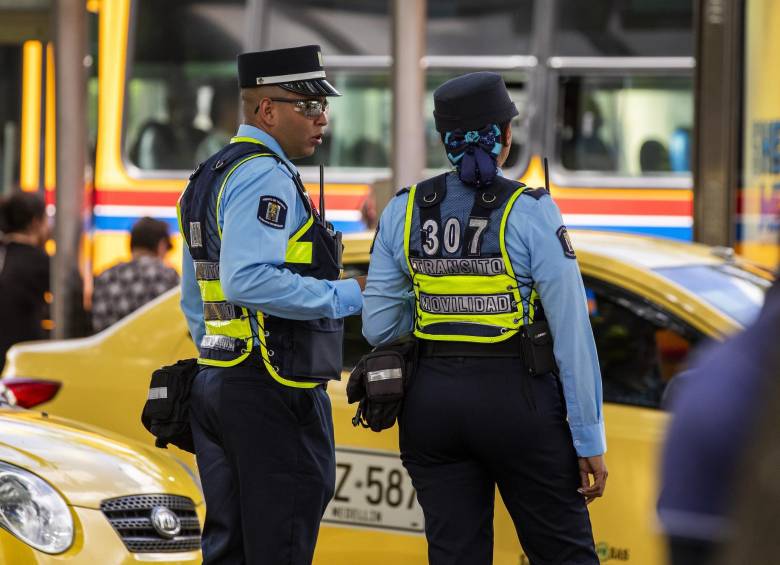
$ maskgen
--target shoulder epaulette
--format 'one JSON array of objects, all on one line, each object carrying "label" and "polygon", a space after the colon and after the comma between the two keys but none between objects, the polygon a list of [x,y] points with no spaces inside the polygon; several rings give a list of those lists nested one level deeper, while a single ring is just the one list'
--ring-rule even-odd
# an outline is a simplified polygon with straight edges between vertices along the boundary
[{"label": "shoulder epaulette", "polygon": [[543,196],[551,194],[546,188],[542,187],[537,187],[539,188],[528,189],[523,192],[523,194],[528,195],[532,197],[537,200],[540,200]]},{"label": "shoulder epaulette", "polygon": [[404,187],[397,191],[395,195],[394,194],[395,197],[400,196],[406,193],[409,193],[410,191],[410,187]]}]

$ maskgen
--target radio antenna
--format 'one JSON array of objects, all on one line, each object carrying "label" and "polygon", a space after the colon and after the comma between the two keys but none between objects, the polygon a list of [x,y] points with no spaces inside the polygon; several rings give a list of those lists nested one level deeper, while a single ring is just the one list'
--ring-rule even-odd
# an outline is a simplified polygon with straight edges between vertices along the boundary
[{"label": "radio antenna", "polygon": [[324,182],[324,164],[319,164],[319,209],[321,221],[322,225],[326,225],[325,212]]},{"label": "radio antenna", "polygon": [[549,175],[548,164],[548,160],[545,156],[543,160],[544,168],[545,189],[549,192],[550,188],[549,187]]}]

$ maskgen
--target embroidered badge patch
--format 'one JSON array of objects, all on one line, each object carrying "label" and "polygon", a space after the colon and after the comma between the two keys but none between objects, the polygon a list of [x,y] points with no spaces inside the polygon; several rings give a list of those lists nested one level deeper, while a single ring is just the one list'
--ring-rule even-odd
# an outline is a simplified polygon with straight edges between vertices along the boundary
[{"label": "embroidered badge patch", "polygon": [[569,235],[565,226],[561,226],[557,229],[556,234],[560,242],[563,249],[564,255],[568,258],[573,259],[577,258],[572,244]]},{"label": "embroidered badge patch", "polygon": [[263,223],[277,229],[282,229],[285,225],[287,210],[287,205],[281,200],[272,196],[261,196],[258,211],[258,219]]}]

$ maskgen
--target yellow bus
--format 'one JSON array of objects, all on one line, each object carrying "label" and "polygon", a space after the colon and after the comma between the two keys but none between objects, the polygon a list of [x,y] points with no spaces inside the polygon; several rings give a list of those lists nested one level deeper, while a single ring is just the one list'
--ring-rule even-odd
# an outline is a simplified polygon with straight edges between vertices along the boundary
[{"label": "yellow bus", "polygon": [[[148,215],[168,220],[175,227],[175,201],[195,165],[228,138],[238,121],[234,57],[248,45],[265,48],[318,42],[323,48],[330,78],[344,96],[334,100],[326,140],[316,157],[298,163],[316,201],[318,163],[326,163],[328,217],[344,232],[359,231],[374,223],[368,199],[372,185],[390,178],[392,118],[390,0],[170,0],[98,0],[87,3],[91,11],[90,140],[94,189],[87,194],[91,220],[88,231],[93,269],[98,272],[127,255],[127,230],[138,217]],[[431,173],[447,165],[432,123],[430,92],[448,78],[471,70],[488,69],[502,73],[521,112],[514,122],[513,148],[505,173],[533,185],[542,183],[541,157],[550,157],[552,190],[569,226],[624,231],[686,239],[692,238],[692,198],[689,150],[693,118],[692,6],[667,0],[655,3],[564,0],[493,0],[476,3],[466,0],[427,0],[426,77],[427,167]],[[49,168],[43,180],[54,178]],[[48,130],[40,139],[51,140]]]},{"label": "yellow bus", "polygon": [[741,254],[772,269],[780,266],[780,71],[780,39],[776,31],[780,25],[780,4],[771,0],[749,0],[746,5],[745,24],[744,81],[743,160],[743,188],[739,211],[738,238],[741,243]]}]

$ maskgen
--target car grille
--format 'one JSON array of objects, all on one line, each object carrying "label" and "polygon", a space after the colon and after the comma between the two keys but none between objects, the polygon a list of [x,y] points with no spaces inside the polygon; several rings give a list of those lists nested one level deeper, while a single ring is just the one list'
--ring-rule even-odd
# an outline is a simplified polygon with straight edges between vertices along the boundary
[{"label": "car grille", "polygon": [[[195,551],[200,548],[200,526],[193,502],[189,498],[169,495],[136,495],[106,500],[101,503],[101,510],[118,533],[128,550],[135,553]],[[181,524],[181,531],[173,539],[168,539],[159,534],[152,525],[151,513],[155,507],[166,507],[177,515]]]}]

